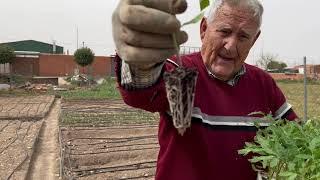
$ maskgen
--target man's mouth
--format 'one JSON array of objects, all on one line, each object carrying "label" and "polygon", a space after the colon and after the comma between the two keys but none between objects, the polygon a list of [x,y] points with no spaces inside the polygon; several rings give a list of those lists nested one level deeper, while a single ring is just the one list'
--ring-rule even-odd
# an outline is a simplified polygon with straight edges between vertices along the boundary
[{"label": "man's mouth", "polygon": [[235,58],[231,57],[224,56],[218,55],[219,59],[220,59],[224,61],[234,61]]}]

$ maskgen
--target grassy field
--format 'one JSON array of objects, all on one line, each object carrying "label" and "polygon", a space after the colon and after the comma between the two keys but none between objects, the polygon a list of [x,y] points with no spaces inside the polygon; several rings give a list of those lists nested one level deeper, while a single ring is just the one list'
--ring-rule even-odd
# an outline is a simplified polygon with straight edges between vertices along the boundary
[{"label": "grassy field", "polygon": [[117,89],[115,79],[111,78],[107,78],[102,84],[88,88],[84,88],[73,90],[58,92],[54,94],[56,94],[61,95],[64,99],[69,100],[81,99],[83,100],[102,99],[120,99],[120,95]]},{"label": "grassy field", "polygon": [[[83,124],[93,124],[97,123],[102,124],[106,123],[106,124],[118,122],[128,123],[129,122],[138,122],[144,123],[150,121],[154,122],[156,115],[149,113],[139,110],[138,109],[135,113],[131,112],[122,112],[112,113],[100,115],[89,115],[91,114],[84,115],[70,114],[66,114],[64,124],[74,124],[78,123]],[[87,100],[94,99],[119,99],[120,96],[115,85],[115,80],[109,79],[99,86],[94,89],[82,90],[78,90],[67,92],[61,94],[66,100],[79,99]],[[292,104],[295,111],[299,117],[303,118],[303,99],[304,95],[303,90],[303,82],[283,81],[276,82],[284,93],[287,98],[287,101]],[[311,82],[308,86],[308,118],[320,117],[319,104],[320,106],[320,83]]]},{"label": "grassy field", "polygon": [[[303,118],[303,113],[304,103],[303,105],[304,99],[304,91],[303,82],[277,82],[277,83],[284,93],[287,98],[287,100],[292,106],[293,104],[293,108],[299,117]],[[318,83],[311,83],[313,84],[308,84],[307,88],[308,92],[308,117],[311,118],[316,117],[320,117],[320,84]]]},{"label": "grassy field", "polygon": [[[66,91],[60,92],[48,92],[48,94],[56,94],[62,96],[66,100],[91,100],[114,99],[121,99],[120,95],[117,89],[115,79],[108,78],[100,85],[94,86],[91,88],[84,88]],[[278,81],[277,83],[284,93],[289,103],[292,104],[295,111],[299,117],[303,118],[303,96],[304,98],[303,89],[303,82],[289,81]],[[308,85],[308,117],[311,118],[316,117],[320,117],[320,82],[310,82]],[[0,96],[10,96],[33,95],[38,95],[34,93],[29,93],[22,90],[14,91],[0,91]],[[112,115],[111,119],[117,119],[120,117],[117,115]],[[67,118],[71,120],[70,122],[74,122],[73,118],[69,117]],[[95,120],[100,119],[96,117],[93,117]],[[85,121],[82,117],[80,121]],[[134,115],[141,118],[141,116]]]},{"label": "grassy field", "polygon": [[60,124],[64,126],[103,126],[126,125],[153,124],[157,124],[159,117],[157,113],[152,113],[137,109],[135,110],[137,111],[122,111],[116,112],[105,110],[108,112],[98,114],[89,112],[89,113],[67,112],[63,112],[60,120]]},{"label": "grassy field", "polygon": [[[85,100],[96,99],[121,99],[120,95],[116,87],[116,83],[114,79],[107,79],[104,83],[91,89],[84,89],[68,91],[59,93],[65,100],[71,99],[81,99]],[[294,110],[295,110],[299,117],[303,117],[303,104],[304,100],[303,99],[304,95],[303,88],[303,82],[291,81],[279,81],[277,83],[284,93],[287,98],[288,102],[293,105]],[[313,82],[308,84],[308,117],[316,117],[320,116],[320,83]]]}]

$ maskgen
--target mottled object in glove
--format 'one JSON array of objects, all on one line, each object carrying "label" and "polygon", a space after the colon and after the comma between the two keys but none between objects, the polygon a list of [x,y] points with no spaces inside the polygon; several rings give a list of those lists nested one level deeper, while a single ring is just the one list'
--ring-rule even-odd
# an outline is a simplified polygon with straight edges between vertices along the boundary
[{"label": "mottled object in glove", "polygon": [[191,127],[191,119],[194,101],[196,81],[197,80],[198,72],[194,69],[183,67],[177,67],[176,69],[170,72],[165,72],[164,77],[167,94],[167,96],[169,103],[173,121],[175,127],[178,131],[180,135],[184,134],[187,128]]}]

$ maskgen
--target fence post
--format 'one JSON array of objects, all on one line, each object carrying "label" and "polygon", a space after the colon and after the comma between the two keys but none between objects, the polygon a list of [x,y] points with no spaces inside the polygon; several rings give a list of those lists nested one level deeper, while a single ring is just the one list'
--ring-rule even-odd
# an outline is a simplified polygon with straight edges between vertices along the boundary
[{"label": "fence post", "polygon": [[306,61],[306,56],[304,56],[304,61],[303,59],[304,65],[304,115],[303,119],[305,123],[307,120],[307,74],[306,70],[307,72],[306,63],[307,59]]}]

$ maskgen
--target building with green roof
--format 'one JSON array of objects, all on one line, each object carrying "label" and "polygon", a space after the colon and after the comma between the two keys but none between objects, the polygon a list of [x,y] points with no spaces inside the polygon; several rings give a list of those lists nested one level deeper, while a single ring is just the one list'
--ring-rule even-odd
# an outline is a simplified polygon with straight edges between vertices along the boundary
[{"label": "building with green roof", "polygon": [[17,51],[36,52],[50,54],[63,54],[64,52],[64,48],[61,46],[56,45],[53,43],[54,44],[50,44],[38,41],[32,40],[23,40],[21,41],[16,41],[12,42],[0,43],[0,44],[7,45],[11,47],[16,51]]}]

